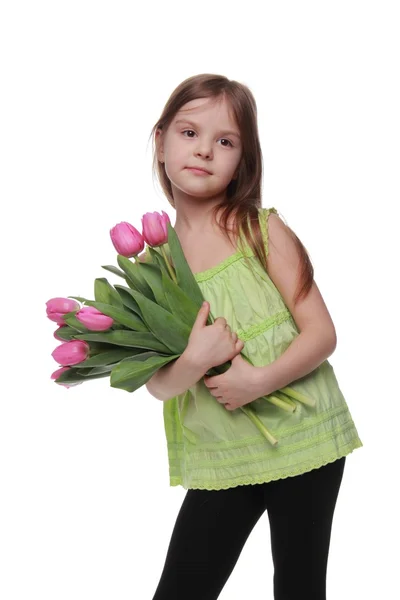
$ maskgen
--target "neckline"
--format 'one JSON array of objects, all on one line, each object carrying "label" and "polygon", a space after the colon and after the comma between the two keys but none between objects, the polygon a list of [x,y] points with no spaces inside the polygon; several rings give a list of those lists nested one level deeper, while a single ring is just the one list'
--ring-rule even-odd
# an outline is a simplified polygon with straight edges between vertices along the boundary
[{"label": "neckline", "polygon": [[[234,262],[238,259],[244,257],[251,257],[255,255],[245,236],[240,231],[239,233],[236,245],[236,251],[215,265],[204,270],[194,273],[192,272],[193,276],[197,282],[205,280],[211,277],[215,274],[225,269],[225,267]],[[167,241],[165,244],[168,253],[170,253],[169,245]],[[259,216],[261,211],[264,211],[268,209],[261,208],[258,212]]]},{"label": "neckline", "polygon": [[215,270],[219,270],[223,268],[237,257],[243,256],[243,252],[239,249],[232,254],[218,263],[214,266],[198,272],[194,273],[192,272],[196,280],[215,271]]},{"label": "neckline", "polygon": [[[212,276],[216,273],[222,270],[231,263],[235,262],[237,258],[238,259],[245,256],[253,256],[254,254],[250,246],[244,241],[244,251],[237,247],[236,251],[215,265],[204,270],[194,273],[192,273],[197,282]],[[169,245],[166,241],[166,248],[169,254],[170,252]]]}]

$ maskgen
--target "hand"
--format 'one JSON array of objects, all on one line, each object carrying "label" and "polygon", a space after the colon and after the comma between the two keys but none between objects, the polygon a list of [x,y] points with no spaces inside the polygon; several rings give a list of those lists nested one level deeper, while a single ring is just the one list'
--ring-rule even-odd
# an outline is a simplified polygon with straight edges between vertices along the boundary
[{"label": "hand", "polygon": [[224,405],[226,409],[232,411],[261,397],[257,389],[258,383],[256,375],[257,368],[250,364],[243,358],[240,353],[232,359],[230,368],[225,372],[221,374],[213,376],[203,376],[204,382],[211,394],[216,397],[217,401]]}]

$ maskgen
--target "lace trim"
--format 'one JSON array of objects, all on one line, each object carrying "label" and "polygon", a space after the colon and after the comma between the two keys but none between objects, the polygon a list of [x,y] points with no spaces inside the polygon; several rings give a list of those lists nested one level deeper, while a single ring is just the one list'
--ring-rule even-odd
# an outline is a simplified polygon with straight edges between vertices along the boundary
[{"label": "lace trim", "polygon": [[220,483],[216,482],[205,482],[201,484],[192,483],[189,488],[184,486],[181,477],[170,475],[170,487],[180,485],[185,489],[223,490],[240,485],[252,485],[266,483],[299,475],[324,466],[352,453],[355,449],[363,447],[362,441],[358,438],[341,446],[342,450],[339,450],[335,453],[311,462],[301,465],[284,473],[271,473],[263,475],[245,476],[239,476],[228,480],[229,482]]},{"label": "lace trim", "polygon": [[[233,458],[227,458],[216,460],[212,459],[212,470],[232,467],[236,467],[251,463],[251,465],[271,459],[278,459],[296,452],[310,449],[331,440],[333,436],[337,436],[344,435],[351,430],[355,430],[355,425],[351,418],[345,423],[340,424],[330,431],[320,434],[308,439],[304,440],[279,448],[279,442],[277,447],[269,449],[268,447],[269,452],[264,451],[248,456],[240,456]],[[206,459],[196,460],[192,470],[210,470],[210,457]],[[188,467],[192,466],[189,460]],[[189,453],[190,458],[193,456]]]},{"label": "lace trim", "polygon": [[226,268],[245,256],[249,257],[254,255],[254,254],[250,247],[246,247],[242,250],[238,250],[233,254],[222,261],[215,266],[200,272],[193,274],[197,282],[205,281],[213,277],[218,273],[226,269]]},{"label": "lace trim", "polygon": [[272,213],[278,214],[278,210],[273,207],[269,209],[264,208],[260,209],[261,216],[265,217],[260,219],[259,218],[260,223],[260,227],[265,247],[266,255],[268,256],[269,251],[269,247],[268,224],[268,216]]},{"label": "lace trim", "polygon": [[292,318],[291,312],[287,308],[286,310],[279,312],[256,324],[245,330],[239,328],[236,332],[239,338],[244,341],[247,341],[254,338],[260,334],[275,326],[280,324],[283,322]]},{"label": "lace trim", "polygon": [[[195,462],[195,469],[210,469],[210,458],[212,461],[212,468],[235,467],[243,464],[260,462],[273,457],[277,459],[301,450],[306,450],[313,447],[330,440],[332,435],[337,436],[343,435],[352,430],[357,434],[353,437],[358,437],[354,422],[351,417],[346,422],[338,424],[335,428],[327,432],[318,434],[311,438],[304,439],[294,443],[279,447],[269,448],[267,453],[265,449],[265,439],[261,443],[263,444],[264,450],[251,455],[241,456],[233,458],[225,458],[217,460],[211,457],[211,453],[208,453],[206,449],[203,452],[203,458],[207,453],[207,459],[195,458],[200,452],[196,449],[193,453],[187,446],[186,451],[187,457],[190,458],[188,465]],[[181,448],[176,452],[176,456],[183,458],[183,449]]]},{"label": "lace trim", "polygon": [[[198,273],[194,274],[196,281],[204,281],[211,278],[241,258],[254,256],[254,252],[249,245],[245,243],[243,250],[239,250],[216,266]],[[264,208],[259,208],[259,219],[261,232],[267,255],[268,257],[268,217],[270,213],[278,214],[277,208],[271,207],[270,209]],[[260,216],[264,216],[266,218],[260,218]],[[251,228],[249,232],[252,232]]]},{"label": "lace trim", "polygon": [[[308,419],[302,423],[274,431],[278,438],[282,439],[282,437],[292,434],[294,435],[301,431],[305,431],[323,423],[333,418],[337,417],[349,411],[347,405],[343,404],[342,406],[334,407]],[[204,444],[204,450],[201,449],[201,444],[197,449],[188,449],[192,456],[199,452],[205,451],[211,454],[213,451],[220,452],[221,450],[238,449],[252,445],[258,445],[265,442],[263,436],[257,436],[247,437],[228,441],[223,440],[212,442],[208,442]],[[167,444],[170,450],[176,448],[179,453],[185,447],[183,442],[179,443],[174,441]]]}]

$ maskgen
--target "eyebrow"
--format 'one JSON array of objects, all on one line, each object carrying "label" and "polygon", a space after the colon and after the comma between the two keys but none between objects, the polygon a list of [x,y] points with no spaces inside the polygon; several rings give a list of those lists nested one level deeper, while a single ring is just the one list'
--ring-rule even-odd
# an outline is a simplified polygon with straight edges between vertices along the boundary
[{"label": "eyebrow", "polygon": [[[180,119],[175,121],[175,124],[184,123],[188,124],[196,128],[200,127],[199,126],[199,125],[189,120],[186,120]],[[239,139],[240,139],[240,135],[237,132],[228,130],[221,130],[220,133],[221,133],[237,137]]]}]

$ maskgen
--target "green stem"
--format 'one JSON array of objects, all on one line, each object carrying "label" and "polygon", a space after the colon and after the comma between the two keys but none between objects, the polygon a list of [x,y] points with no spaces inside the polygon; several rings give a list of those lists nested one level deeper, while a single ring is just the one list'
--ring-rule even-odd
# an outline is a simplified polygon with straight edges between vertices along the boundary
[{"label": "green stem", "polygon": [[176,283],[177,283],[177,279],[175,274],[171,266],[165,250],[164,244],[163,243],[160,247],[161,252],[163,256],[172,280]]},{"label": "green stem", "polygon": [[293,407],[292,403],[287,402],[286,400],[279,397],[274,393],[266,396],[263,396],[263,398],[276,406],[288,412],[294,412],[296,407],[295,406]]},{"label": "green stem", "polygon": [[286,386],[286,387],[281,388],[280,391],[290,397],[299,402],[311,407],[315,407],[316,404],[314,400],[310,399],[304,395],[297,391],[292,388]]},{"label": "green stem", "polygon": [[276,390],[274,393],[274,395],[281,399],[283,401],[291,406],[296,410],[297,406],[297,404],[290,398],[285,394],[280,391],[281,390]]},{"label": "green stem", "polygon": [[248,417],[264,436],[273,446],[277,445],[278,441],[269,431],[264,425],[254,412],[253,409],[248,406],[240,406],[241,409]]}]

